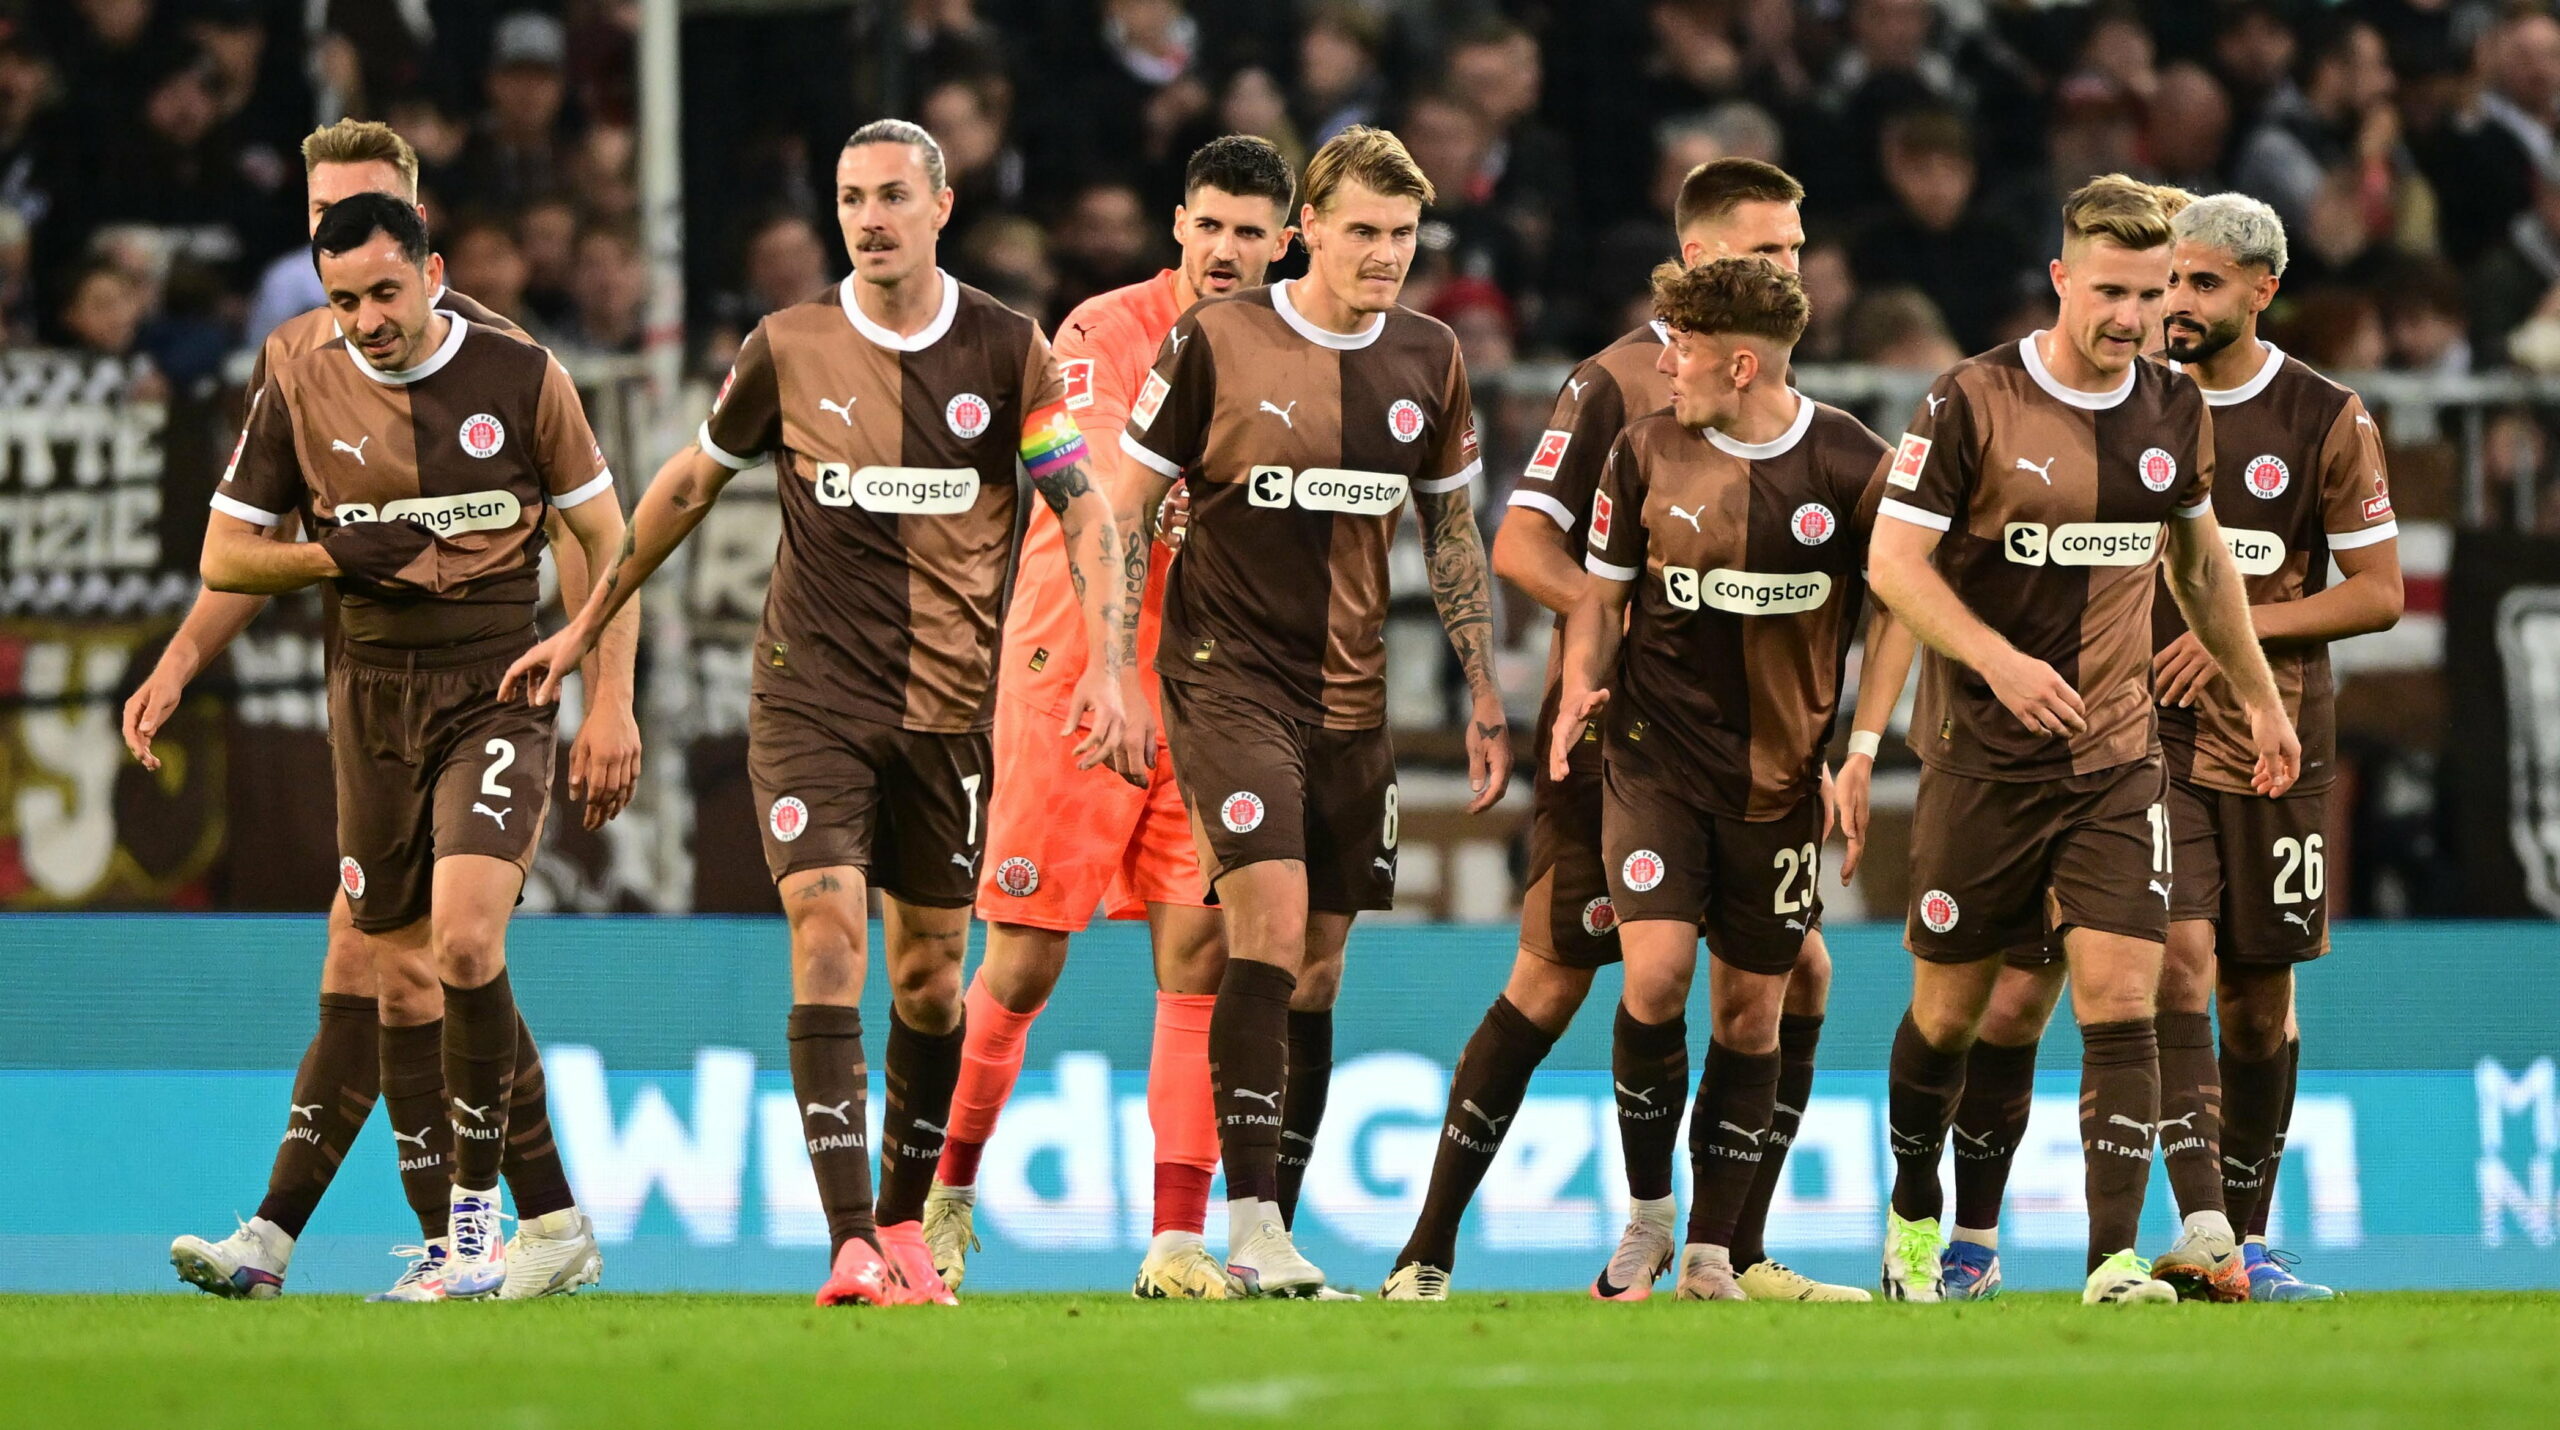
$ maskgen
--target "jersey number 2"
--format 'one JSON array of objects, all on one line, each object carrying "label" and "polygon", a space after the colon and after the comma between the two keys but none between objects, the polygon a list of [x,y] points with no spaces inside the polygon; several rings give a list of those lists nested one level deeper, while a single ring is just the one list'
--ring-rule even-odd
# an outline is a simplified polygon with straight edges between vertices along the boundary
[{"label": "jersey number 2", "polygon": [[503,799],[512,798],[511,794],[500,781],[500,777],[515,761],[517,754],[512,742],[494,737],[485,743],[484,752],[496,758],[484,774],[480,789],[481,793]]}]

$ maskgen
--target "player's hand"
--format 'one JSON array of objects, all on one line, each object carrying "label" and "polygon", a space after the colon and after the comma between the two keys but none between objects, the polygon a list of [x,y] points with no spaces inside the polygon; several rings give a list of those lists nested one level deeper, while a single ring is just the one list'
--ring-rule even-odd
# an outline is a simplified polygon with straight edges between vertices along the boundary
[{"label": "player's hand", "polygon": [[319,538],[319,543],[338,570],[338,579],[382,590],[416,589],[418,584],[404,579],[400,572],[437,542],[435,533],[422,524],[406,520],[343,523]]},{"label": "player's hand", "polygon": [[1871,756],[1853,753],[1845,759],[1837,776],[1828,790],[1837,812],[1840,829],[1846,840],[1846,854],[1839,868],[1840,882],[1844,887],[1849,884],[1863,855],[1869,824],[1873,760]]},{"label": "player's hand", "polygon": [[1499,801],[1507,790],[1513,759],[1508,735],[1507,718],[1496,695],[1479,694],[1466,728],[1465,741],[1468,753],[1470,798],[1468,813],[1481,813]]},{"label": "player's hand", "polygon": [[122,735],[128,749],[145,770],[157,772],[163,765],[152,749],[153,739],[166,722],[182,696],[187,681],[173,670],[170,661],[164,657],[125,704],[122,714]]},{"label": "player's hand", "polygon": [[1123,775],[1142,789],[1150,783],[1157,756],[1160,733],[1156,725],[1153,708],[1138,671],[1123,671],[1120,684],[1124,723],[1121,762],[1118,767]]},{"label": "player's hand", "polygon": [[569,787],[571,795],[584,803],[583,828],[596,831],[630,805],[641,764],[642,740],[628,700],[611,700],[587,711],[570,752]]},{"label": "player's hand", "polygon": [[566,675],[577,668],[593,648],[594,640],[586,633],[586,622],[574,621],[560,631],[542,641],[517,658],[502,677],[497,696],[502,700],[512,699],[520,687],[530,705],[543,706],[555,703]]},{"label": "player's hand", "polygon": [[2248,711],[2252,737],[2257,754],[2252,780],[2253,787],[2259,794],[2271,798],[2281,795],[2293,785],[2300,775],[2301,749],[2297,732],[2279,704],[2268,704]]},{"label": "player's hand", "polygon": [[2042,734],[2065,737],[2086,731],[2085,707],[2079,694],[2046,662],[2013,650],[2006,658],[1981,672],[1998,700],[2029,730]]},{"label": "player's hand", "polygon": [[1156,510],[1156,538],[1176,550],[1180,549],[1186,537],[1190,513],[1190,500],[1186,481],[1176,481],[1170,488]]},{"label": "player's hand", "polygon": [[1581,739],[1584,728],[1600,714],[1610,699],[1610,693],[1605,687],[1582,692],[1566,692],[1553,729],[1547,758],[1550,778],[1559,781],[1569,778],[1569,757],[1574,744]]},{"label": "player's hand", "polygon": [[1134,777],[1123,765],[1122,742],[1126,717],[1117,677],[1098,661],[1090,661],[1074,690],[1066,719],[1058,734],[1072,738],[1081,727],[1085,736],[1073,746],[1079,771],[1108,762],[1123,778],[1143,786],[1143,770]]},{"label": "player's hand", "polygon": [[2207,686],[2221,675],[2219,665],[2192,631],[2187,631],[2158,653],[2154,660],[2155,699],[2161,706],[2186,707],[2194,705]]}]

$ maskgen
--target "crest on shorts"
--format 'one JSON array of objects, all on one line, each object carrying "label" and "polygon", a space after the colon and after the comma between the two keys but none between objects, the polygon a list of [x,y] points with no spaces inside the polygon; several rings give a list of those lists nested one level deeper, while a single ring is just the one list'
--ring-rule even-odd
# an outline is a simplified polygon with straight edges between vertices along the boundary
[{"label": "crest on shorts", "polygon": [[2177,478],[2177,464],[2174,458],[2166,449],[2154,446],[2145,450],[2137,460],[2136,471],[2144,486],[2154,493],[2167,491]]},{"label": "crest on shorts", "polygon": [[[1666,867],[1662,856],[1650,849],[1639,849],[1628,855],[1622,864],[1622,880],[1631,891],[1646,892],[1658,887],[1665,877]],[[1616,917],[1612,906],[1612,923]]]},{"label": "crest on shorts", "polygon": [[1790,520],[1790,531],[1800,543],[1810,546],[1819,545],[1828,540],[1837,528],[1837,518],[1828,506],[1818,502],[1804,504],[1796,509]]},{"label": "crest on shorts", "polygon": [[1421,436],[1426,423],[1420,406],[1410,399],[1399,399],[1389,407],[1387,418],[1390,433],[1399,443],[1411,443]]},{"label": "crest on shorts", "polygon": [[1240,834],[1251,832],[1260,826],[1266,814],[1266,805],[1261,796],[1248,791],[1238,791],[1227,796],[1220,806],[1220,816],[1223,824],[1229,831]]},{"label": "crest on shorts", "polygon": [[964,439],[975,439],[986,431],[992,419],[992,408],[986,399],[976,393],[964,392],[952,398],[946,406],[946,422],[954,434]]},{"label": "crest on shorts", "polygon": [[774,838],[779,842],[788,843],[794,841],[804,833],[808,824],[808,814],[806,804],[796,796],[785,796],[776,800],[769,811],[769,827]]},{"label": "crest on shorts", "polygon": [[350,898],[360,898],[364,895],[367,885],[366,875],[360,863],[351,856],[342,858],[339,868],[340,882]]},{"label": "crest on shorts", "polygon": [[1618,918],[1612,900],[1604,894],[1587,902],[1581,912],[1581,926],[1587,936],[1599,937],[1612,933],[1618,925]]},{"label": "crest on shorts", "polygon": [[2290,473],[2287,464],[2276,455],[2263,454],[2251,459],[2243,469],[2243,485],[2252,495],[2262,499],[2272,500],[2282,495],[2289,487]]},{"label": "crest on shorts", "polygon": [[1030,858],[1015,856],[1002,861],[994,871],[994,883],[1002,893],[1015,898],[1028,897],[1039,889],[1040,877],[1036,864]]},{"label": "crest on shorts", "polygon": [[497,416],[485,412],[473,414],[464,420],[459,428],[458,439],[464,451],[474,459],[486,459],[495,455],[502,449],[505,439],[505,428]]},{"label": "crest on shorts", "polygon": [[1958,923],[1959,911],[1956,899],[1942,890],[1930,889],[1921,896],[1918,907],[1921,921],[1930,931],[1943,934],[1951,930]]}]

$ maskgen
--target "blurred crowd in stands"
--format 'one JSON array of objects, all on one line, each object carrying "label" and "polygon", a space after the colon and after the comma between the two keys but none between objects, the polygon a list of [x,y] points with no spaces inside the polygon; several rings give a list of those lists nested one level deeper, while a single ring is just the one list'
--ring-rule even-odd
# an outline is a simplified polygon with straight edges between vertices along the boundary
[{"label": "blurred crowd in stands", "polygon": [[[2508,364],[2560,372],[2560,22],[2545,5],[2462,0],[2175,0],[2082,4],[2000,0],[859,0],[845,5],[697,6],[683,33],[688,318],[696,366],[716,370],[757,315],[814,292],[843,270],[829,202],[835,145],[864,118],[906,113],[941,137],[958,197],[945,266],[1043,318],[1165,263],[1182,159],[1217,132],[1255,131],[1299,158],[1348,123],[1385,123],[1400,131],[1439,189],[1407,301],[1457,325],[1476,367],[1589,351],[1631,324],[1650,264],[1671,252],[1669,204],[1687,168],[1725,153],[1773,159],[1804,179],[1814,320],[1803,357],[1930,370],[2045,321],[2058,195],[2108,169],[2263,196],[2287,218],[2294,260],[2272,333],[2316,365],[2450,374]],[[570,354],[636,351],[650,279],[638,223],[634,0],[0,0],[0,342],[147,355],[165,382],[211,382],[231,354],[319,298],[302,245],[300,135],[341,114],[389,119],[421,150],[427,203],[454,283]]]}]

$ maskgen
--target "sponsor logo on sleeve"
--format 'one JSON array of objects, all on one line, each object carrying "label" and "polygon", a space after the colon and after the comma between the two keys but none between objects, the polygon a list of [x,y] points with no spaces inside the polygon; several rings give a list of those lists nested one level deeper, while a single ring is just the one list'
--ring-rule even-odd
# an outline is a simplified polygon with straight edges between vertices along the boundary
[{"label": "sponsor logo on sleeve", "polygon": [[731,391],[737,379],[737,370],[734,363],[716,394],[710,410],[715,415],[720,411]]},{"label": "sponsor logo on sleeve", "polygon": [[1928,455],[1933,445],[1932,439],[1906,431],[1901,437],[1893,464],[1888,474],[1888,485],[1908,489],[1917,488]]},{"label": "sponsor logo on sleeve", "polygon": [[2380,472],[2376,472],[2374,478],[2374,495],[2364,500],[2361,509],[2364,520],[2374,522],[2393,515],[2393,507],[2384,478]]},{"label": "sponsor logo on sleeve", "polygon": [[1170,384],[1160,372],[1151,371],[1142,387],[1141,392],[1131,411],[1131,425],[1141,431],[1149,430],[1170,392]]},{"label": "sponsor logo on sleeve", "polygon": [[2145,488],[2156,493],[2167,491],[2176,480],[2178,468],[2175,459],[2166,449],[2154,446],[2145,450],[2137,460],[2136,471]]},{"label": "sponsor logo on sleeve", "polygon": [[2251,459],[2243,469],[2243,485],[2252,495],[2264,500],[2272,500],[2282,495],[2290,485],[2289,465],[2273,454],[2263,454]]},{"label": "sponsor logo on sleeve", "polygon": [[1462,435],[1461,444],[1461,456],[1463,460],[1472,461],[1478,458],[1480,450],[1479,438],[1476,426],[1471,420]]},{"label": "sponsor logo on sleeve", "polygon": [[1543,434],[1533,455],[1524,472],[1524,480],[1551,481],[1555,479],[1572,437],[1571,431],[1561,429],[1548,429]]},{"label": "sponsor logo on sleeve", "polygon": [[1390,435],[1399,443],[1411,443],[1421,436],[1425,427],[1425,419],[1421,407],[1410,399],[1398,399],[1388,409],[1387,420]]},{"label": "sponsor logo on sleeve", "polygon": [[1061,370],[1065,393],[1065,405],[1072,410],[1080,410],[1091,406],[1093,399],[1093,378],[1094,360],[1088,357],[1062,361]]},{"label": "sponsor logo on sleeve", "polygon": [[486,459],[494,456],[503,448],[506,434],[504,426],[497,416],[487,413],[475,413],[464,420],[459,429],[458,438],[465,453],[476,459]]}]

